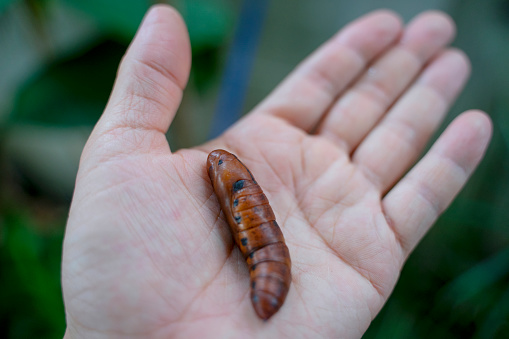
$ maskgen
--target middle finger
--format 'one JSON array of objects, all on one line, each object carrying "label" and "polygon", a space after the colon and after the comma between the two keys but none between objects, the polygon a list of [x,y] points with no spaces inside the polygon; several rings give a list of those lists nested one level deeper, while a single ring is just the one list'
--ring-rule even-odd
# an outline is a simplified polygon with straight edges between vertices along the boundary
[{"label": "middle finger", "polygon": [[349,153],[357,146],[378,122],[387,110],[416,77],[428,60],[443,49],[454,37],[455,27],[451,19],[446,15],[440,12],[427,12],[418,16],[409,23],[399,43],[380,57],[350,89],[346,91],[332,107],[330,111],[318,127],[317,133],[329,139],[344,148]]}]

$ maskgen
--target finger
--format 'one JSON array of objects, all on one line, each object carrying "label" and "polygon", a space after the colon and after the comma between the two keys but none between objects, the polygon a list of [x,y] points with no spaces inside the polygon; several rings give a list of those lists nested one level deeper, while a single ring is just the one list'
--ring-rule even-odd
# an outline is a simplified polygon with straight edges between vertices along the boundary
[{"label": "finger", "polygon": [[482,158],[491,137],[491,122],[488,116],[481,112],[471,111],[457,117],[435,143],[428,153],[416,165],[383,199],[383,207],[388,221],[395,233],[407,255],[411,251],[437,218],[446,208],[464,185]]},{"label": "finger", "polygon": [[344,88],[363,71],[367,64],[395,41],[399,37],[401,30],[401,21],[394,13],[384,10],[372,13],[355,21],[346,27],[309,57],[261,104],[256,112],[263,114],[268,114],[279,117],[300,128],[307,130],[312,129],[333,101]]},{"label": "finger", "polygon": [[[164,134],[167,130],[180,103],[183,89],[187,82],[190,66],[190,48],[188,35],[186,27],[181,17],[173,8],[163,5],[156,5],[148,12],[134,39],[124,57],[119,68],[114,88],[108,104],[91,137],[91,142],[104,136],[108,137],[108,143],[101,142],[102,150],[114,152],[143,152],[150,148],[168,147]],[[157,138],[160,142],[154,142],[154,135],[161,135]]]},{"label": "finger", "polygon": [[449,107],[465,84],[470,69],[468,60],[464,54],[457,50],[448,50],[436,58],[416,82],[392,109],[389,113],[358,147],[353,156],[353,162],[363,169],[372,182],[383,192],[384,192],[395,183],[419,156],[432,134],[438,127]]},{"label": "finger", "polygon": [[387,110],[416,77],[428,60],[453,39],[455,29],[453,21],[443,13],[437,12],[427,12],[415,18],[408,26],[399,44],[390,49],[373,64],[352,88],[348,90],[334,106],[316,131],[322,135],[345,148],[348,153],[356,147],[386,112]]}]

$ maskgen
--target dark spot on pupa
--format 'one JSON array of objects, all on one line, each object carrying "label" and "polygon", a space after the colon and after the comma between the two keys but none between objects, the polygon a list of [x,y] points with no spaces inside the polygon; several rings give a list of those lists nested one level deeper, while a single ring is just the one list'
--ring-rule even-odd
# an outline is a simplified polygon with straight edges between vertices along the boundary
[{"label": "dark spot on pupa", "polygon": [[242,218],[241,216],[235,216],[234,218],[237,224],[241,222]]},{"label": "dark spot on pupa", "polygon": [[255,281],[252,281],[251,286],[252,289],[255,289],[256,283]]},{"label": "dark spot on pupa", "polygon": [[222,161],[224,160],[220,159],[219,158],[218,165],[220,165],[224,162]]},{"label": "dark spot on pupa", "polygon": [[234,183],[233,187],[233,191],[234,193],[238,191],[244,187],[244,184],[245,180],[238,180],[238,181]]},{"label": "dark spot on pupa", "polygon": [[277,307],[279,303],[277,299],[278,298],[272,298],[271,301],[271,306],[275,308],[276,307]]},{"label": "dark spot on pupa", "polygon": [[241,240],[241,244],[244,246],[246,246],[248,241],[248,239],[246,238],[242,238]]},{"label": "dark spot on pupa", "polygon": [[236,207],[237,207],[239,202],[238,199],[235,199],[233,203],[233,206]]},{"label": "dark spot on pupa", "polygon": [[254,295],[252,298],[252,302],[255,303],[259,302],[259,299],[257,295]]},{"label": "dark spot on pupa", "polygon": [[249,258],[251,258],[252,259],[254,255],[254,252],[252,252],[249,254]]},{"label": "dark spot on pupa", "polygon": [[254,271],[256,267],[256,264],[255,264],[251,266],[251,270]]}]

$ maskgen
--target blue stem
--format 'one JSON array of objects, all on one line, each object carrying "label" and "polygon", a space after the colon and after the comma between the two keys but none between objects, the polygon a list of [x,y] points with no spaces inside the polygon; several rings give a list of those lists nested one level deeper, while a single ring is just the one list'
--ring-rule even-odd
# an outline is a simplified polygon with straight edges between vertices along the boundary
[{"label": "blue stem", "polygon": [[244,0],[232,45],[225,68],[211,130],[210,137],[213,138],[218,136],[241,116],[248,84],[263,23],[268,5],[268,0]]}]

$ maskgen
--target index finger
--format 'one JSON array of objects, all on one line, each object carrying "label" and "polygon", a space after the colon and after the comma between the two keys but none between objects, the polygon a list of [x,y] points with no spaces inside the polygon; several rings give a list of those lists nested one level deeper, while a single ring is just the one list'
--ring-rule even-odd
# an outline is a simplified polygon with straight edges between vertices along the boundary
[{"label": "index finger", "polygon": [[362,72],[373,59],[399,39],[402,29],[402,21],[395,13],[385,10],[380,10],[371,13],[351,23],[323,45],[292,72],[286,79],[257,109],[253,114],[267,114],[279,117],[300,128],[309,131],[314,127],[338,95]]}]

